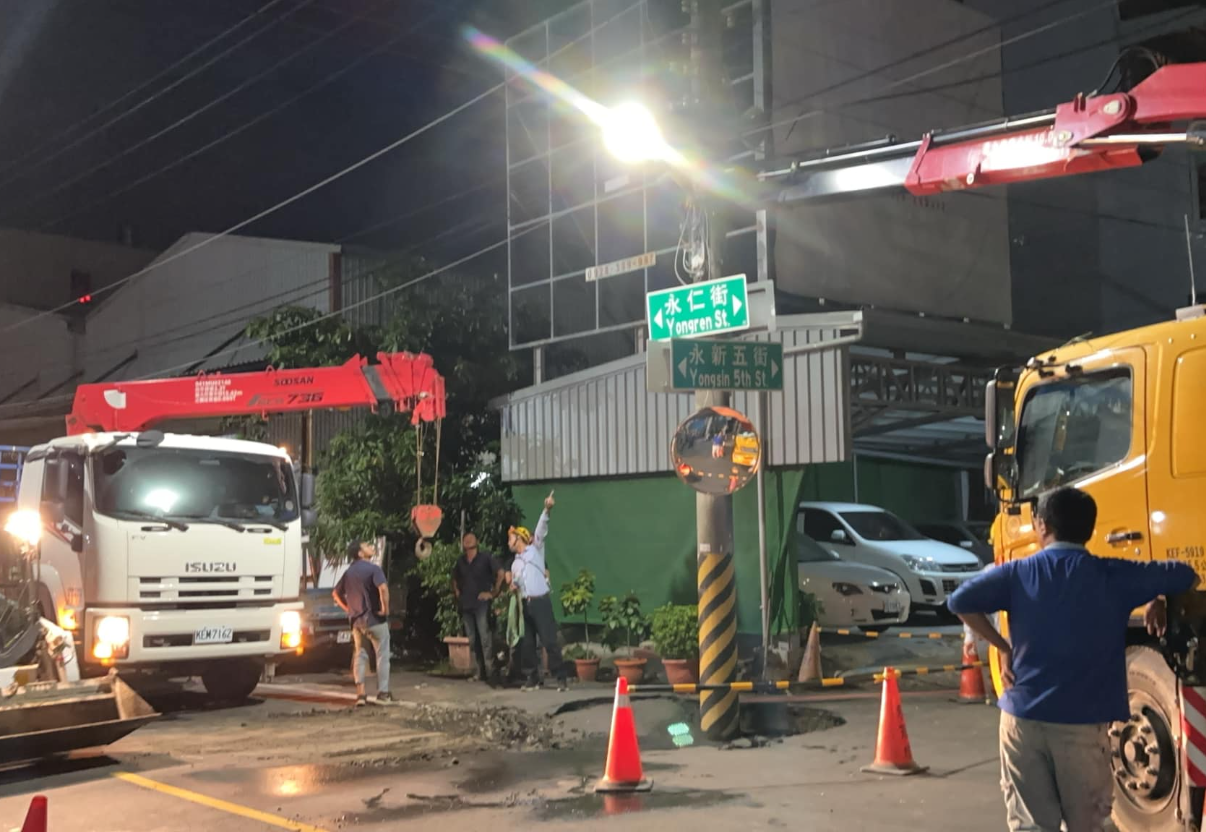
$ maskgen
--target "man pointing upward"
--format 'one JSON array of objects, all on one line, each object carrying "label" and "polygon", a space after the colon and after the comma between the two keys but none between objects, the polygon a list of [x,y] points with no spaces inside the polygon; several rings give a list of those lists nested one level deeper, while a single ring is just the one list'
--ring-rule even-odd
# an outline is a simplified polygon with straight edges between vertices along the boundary
[{"label": "man pointing upward", "polygon": [[508,544],[515,557],[512,566],[513,580],[512,591],[517,591],[523,601],[524,635],[522,649],[522,664],[529,674],[524,690],[533,690],[541,687],[541,667],[536,648],[537,634],[548,657],[550,673],[558,679],[558,690],[567,690],[566,672],[557,638],[557,625],[552,606],[549,581],[546,576],[544,542],[548,532],[549,514],[555,504],[552,491],[546,499],[534,534],[523,527],[513,527],[509,530]]}]

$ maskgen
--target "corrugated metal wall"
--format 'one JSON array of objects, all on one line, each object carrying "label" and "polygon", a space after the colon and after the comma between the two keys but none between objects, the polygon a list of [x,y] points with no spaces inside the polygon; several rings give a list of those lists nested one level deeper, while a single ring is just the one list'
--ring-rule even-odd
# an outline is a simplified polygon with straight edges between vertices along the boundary
[{"label": "corrugated metal wall", "polygon": [[[338,433],[351,428],[364,421],[370,412],[365,409],[359,408],[347,411],[315,411],[313,415],[313,432],[315,463],[318,464],[322,456],[328,449],[333,439]],[[268,442],[278,446],[285,446],[295,458],[301,453],[302,441],[303,417],[301,413],[271,414],[268,425]]]},{"label": "corrugated metal wall", "polygon": [[[677,425],[695,411],[694,395],[650,393],[646,390],[644,354],[514,393],[501,405],[503,480],[515,482],[671,472],[669,441]],[[851,446],[848,361],[843,351],[832,349],[786,358],[784,392],[772,394],[761,432],[765,440],[769,465],[789,466],[846,460]],[[838,338],[838,330],[796,326],[749,340],[781,341],[786,349]],[[756,405],[751,395],[736,393],[733,407],[750,416]]]}]

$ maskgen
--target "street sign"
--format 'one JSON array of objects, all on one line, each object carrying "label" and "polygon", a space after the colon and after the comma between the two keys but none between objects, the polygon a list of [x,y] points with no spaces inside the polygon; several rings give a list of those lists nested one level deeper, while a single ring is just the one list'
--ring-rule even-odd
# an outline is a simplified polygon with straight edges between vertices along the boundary
[{"label": "street sign", "polygon": [[647,317],[650,341],[663,341],[678,338],[692,338],[744,330],[750,328],[750,317],[746,275],[742,274],[706,282],[690,284],[647,294]]},{"label": "street sign", "polygon": [[773,342],[705,340],[673,340],[671,344],[671,388],[675,390],[720,390],[781,391],[783,387],[783,347],[781,343]]},{"label": "street sign", "polygon": [[656,264],[656,253],[651,252],[597,266],[587,268],[585,274],[585,281],[590,282],[652,267]]}]

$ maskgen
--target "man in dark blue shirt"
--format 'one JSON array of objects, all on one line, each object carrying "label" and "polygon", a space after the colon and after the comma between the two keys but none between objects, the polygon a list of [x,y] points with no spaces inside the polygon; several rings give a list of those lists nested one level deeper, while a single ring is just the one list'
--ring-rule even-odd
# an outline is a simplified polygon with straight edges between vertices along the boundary
[{"label": "man in dark blue shirt", "polygon": [[[1044,549],[1034,555],[991,568],[959,588],[947,601],[952,612],[1000,651],[1006,690],[1001,698],[1000,752],[1009,830],[1057,832],[1065,821],[1069,830],[1100,830],[1111,813],[1113,788],[1107,730],[1110,722],[1129,719],[1125,649],[1127,628],[1132,611],[1149,603],[1146,619],[1152,632],[1164,630],[1163,596],[1185,593],[1198,583],[1194,569],[1176,560],[1145,563],[1092,556],[1084,547],[1092,536],[1098,511],[1090,494],[1071,488],[1060,488],[1039,499],[1033,524]],[[999,611],[1007,612],[1012,645],[1003,638],[986,615]]]},{"label": "man in dark blue shirt", "polygon": [[474,533],[466,533],[462,540],[463,553],[454,566],[452,573],[452,584],[462,618],[462,623],[477,665],[475,680],[491,682],[494,657],[491,625],[489,617],[491,602],[500,595],[504,573],[490,552],[479,552],[478,541]]},{"label": "man in dark blue shirt", "polygon": [[371,543],[356,538],[348,544],[347,555],[352,562],[338,582],[332,593],[335,602],[347,613],[352,630],[354,645],[352,670],[357,689],[357,707],[367,704],[365,680],[368,658],[365,641],[371,641],[377,658],[377,701],[386,702],[393,699],[389,689],[390,639],[388,626],[389,592],[386,577],[383,571],[373,560],[377,548]]}]

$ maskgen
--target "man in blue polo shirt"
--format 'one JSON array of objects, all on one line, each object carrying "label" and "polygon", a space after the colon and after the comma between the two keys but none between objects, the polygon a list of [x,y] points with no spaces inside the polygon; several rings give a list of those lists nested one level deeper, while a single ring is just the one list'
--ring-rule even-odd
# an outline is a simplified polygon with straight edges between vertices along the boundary
[{"label": "man in blue polo shirt", "polygon": [[[1008,828],[1014,832],[1059,832],[1062,820],[1071,832],[1101,830],[1111,813],[1113,789],[1107,733],[1110,722],[1129,719],[1125,649],[1127,627],[1132,611],[1146,604],[1149,631],[1163,633],[1166,597],[1193,589],[1199,579],[1191,567],[1175,560],[1144,563],[1092,556],[1084,547],[1093,536],[1097,510],[1091,495],[1072,488],[1059,488],[1039,499],[1033,524],[1044,549],[1032,556],[1000,565],[963,584],[947,601],[951,611],[1001,652],[1006,690],[1001,698],[1000,751]],[[987,616],[998,611],[1008,612],[1011,643],[1003,638]]]}]

